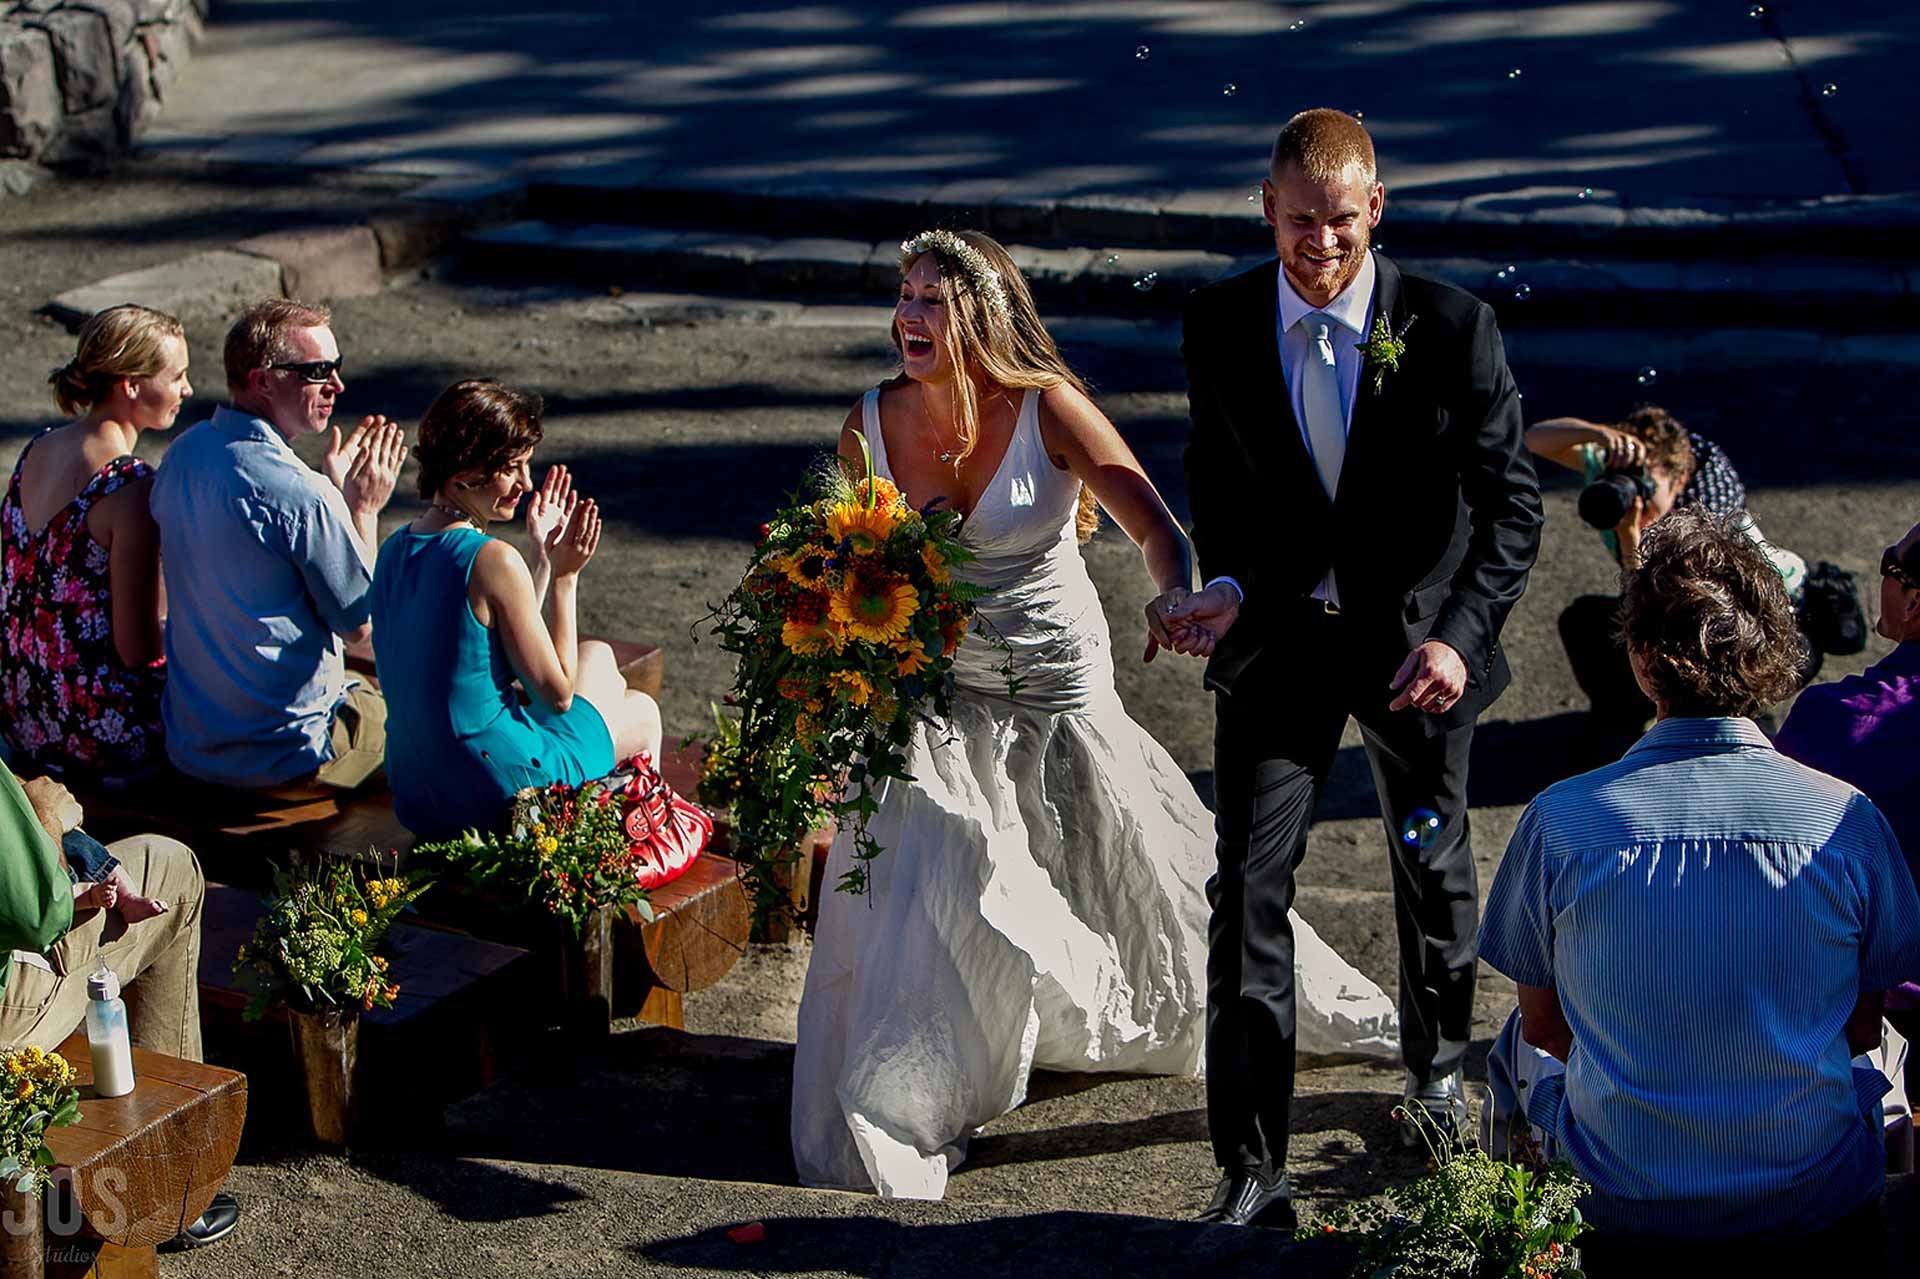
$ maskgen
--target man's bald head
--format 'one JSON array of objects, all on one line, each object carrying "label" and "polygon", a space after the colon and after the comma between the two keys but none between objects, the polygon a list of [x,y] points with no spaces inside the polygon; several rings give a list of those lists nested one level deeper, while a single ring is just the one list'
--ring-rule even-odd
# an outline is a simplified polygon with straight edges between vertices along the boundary
[{"label": "man's bald head", "polygon": [[1351,166],[1359,166],[1363,183],[1369,187],[1377,181],[1375,153],[1371,137],[1356,118],[1333,108],[1314,108],[1296,114],[1282,128],[1274,142],[1269,171],[1276,180],[1288,165],[1297,166],[1304,175],[1318,182],[1338,181],[1346,177]]}]

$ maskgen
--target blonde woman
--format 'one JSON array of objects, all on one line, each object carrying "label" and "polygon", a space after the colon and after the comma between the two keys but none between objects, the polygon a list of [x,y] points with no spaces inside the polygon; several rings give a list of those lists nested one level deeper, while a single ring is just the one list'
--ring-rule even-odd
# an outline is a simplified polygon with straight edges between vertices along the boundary
[{"label": "blonde woman", "polygon": [[147,502],[154,469],[133,454],[140,432],[168,430],[191,392],[184,329],[172,316],[129,303],[96,314],[81,330],[76,356],[49,377],[58,406],[75,420],[38,435],[20,455],[0,509],[0,611],[0,712],[17,771],[47,771],[82,777],[135,774],[164,759],[159,701],[164,680],[159,542]]},{"label": "blonde woman", "polygon": [[[1010,696],[996,647],[971,639],[958,650],[952,721],[916,734],[907,769],[918,781],[887,784],[869,830],[886,851],[869,866],[871,897],[825,896],[800,1011],[791,1134],[801,1181],[908,1198],[940,1198],[972,1132],[1020,1102],[1031,1068],[1199,1074],[1206,1016],[1206,881],[1215,866],[1212,820],[1174,760],[1125,712],[1116,693],[1107,625],[1078,546],[1093,530],[1097,500],[1139,548],[1156,594],[1147,607],[1146,657],[1182,641],[1161,619],[1192,585],[1190,546],[1134,456],[1058,353],[1010,256],[985,234],[935,230],[904,244],[893,335],[903,372],[862,399],[845,420],[839,454],[860,475],[866,458],[916,506],[942,501],[965,515],[961,540],[978,558],[957,572],[988,589],[979,610],[1009,644],[1021,688]],[[1307,1050],[1390,1054],[1396,1047],[1392,1004],[1299,922]],[[853,851],[846,836],[834,845],[825,883],[837,882]]]}]

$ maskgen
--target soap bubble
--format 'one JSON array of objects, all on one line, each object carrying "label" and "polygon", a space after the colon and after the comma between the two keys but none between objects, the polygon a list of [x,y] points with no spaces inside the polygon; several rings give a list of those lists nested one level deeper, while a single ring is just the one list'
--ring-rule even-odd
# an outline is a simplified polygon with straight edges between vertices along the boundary
[{"label": "soap bubble", "polygon": [[1753,4],[1748,11],[1748,16],[1752,19],[1759,19],[1763,17],[1766,11],[1765,6],[1760,4]]},{"label": "soap bubble", "polygon": [[1513,264],[1509,264],[1496,272],[1495,277],[1496,283],[1505,283],[1509,278],[1517,276],[1517,269]]},{"label": "soap bubble", "polygon": [[1262,189],[1256,187],[1251,190],[1246,198],[1248,202],[1259,202],[1262,194]]},{"label": "soap bubble", "polygon": [[1432,809],[1420,808],[1412,811],[1402,824],[1400,837],[1406,849],[1423,850],[1431,847],[1441,834],[1444,820]]},{"label": "soap bubble", "polygon": [[1298,31],[1304,29],[1306,23],[1304,19],[1296,20],[1289,24],[1287,31]]},{"label": "soap bubble", "polygon": [[1832,97],[1838,93],[1838,87],[1835,83],[1829,82],[1822,85],[1820,92],[1824,96]]},{"label": "soap bubble", "polygon": [[1588,187],[1582,189],[1577,198],[1583,200],[1591,198],[1594,193],[1592,188]]},{"label": "soap bubble", "polygon": [[1357,122],[1364,121],[1364,111],[1355,111],[1353,114],[1354,118]]},{"label": "soap bubble", "polygon": [[1145,60],[1149,58],[1151,51],[1149,46],[1143,44],[1136,47],[1134,54],[1136,60]]},{"label": "soap bubble", "polygon": [[1652,386],[1658,383],[1659,373],[1655,367],[1649,365],[1640,368],[1636,376],[1637,383],[1642,386]]},{"label": "soap bubble", "polygon": [[1516,80],[1522,77],[1522,69],[1518,68],[1513,68],[1507,74],[1508,80]]},{"label": "soap bubble", "polygon": [[1531,286],[1524,283],[1520,283],[1514,288],[1512,296],[1517,301],[1525,301],[1531,298],[1532,291]]},{"label": "soap bubble", "polygon": [[1157,272],[1150,271],[1133,280],[1133,288],[1137,291],[1145,293],[1152,290],[1157,283]]},{"label": "soap bubble", "polygon": [[1105,259],[1105,265],[1112,266],[1118,263],[1120,259],[1119,254],[1110,254]]},{"label": "soap bubble", "polygon": [[1229,97],[1234,96],[1237,92],[1237,84],[1230,82],[1223,85],[1222,92],[1223,96]]}]

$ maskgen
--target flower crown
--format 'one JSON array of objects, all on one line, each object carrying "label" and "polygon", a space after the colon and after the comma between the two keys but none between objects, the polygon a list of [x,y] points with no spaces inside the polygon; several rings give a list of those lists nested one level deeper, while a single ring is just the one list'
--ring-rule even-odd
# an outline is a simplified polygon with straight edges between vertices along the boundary
[{"label": "flower crown", "polygon": [[917,257],[929,251],[936,251],[956,261],[965,273],[971,286],[989,310],[1004,319],[1010,318],[1010,306],[1000,274],[979,250],[951,230],[928,230],[902,242],[900,247],[902,272]]}]

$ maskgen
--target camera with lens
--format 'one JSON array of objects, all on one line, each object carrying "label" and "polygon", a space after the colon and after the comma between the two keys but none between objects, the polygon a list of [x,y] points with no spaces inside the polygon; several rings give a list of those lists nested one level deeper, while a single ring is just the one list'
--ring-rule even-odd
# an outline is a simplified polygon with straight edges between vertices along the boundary
[{"label": "camera with lens", "polygon": [[1578,499],[1578,514],[1585,523],[1598,530],[1612,530],[1618,526],[1632,507],[1635,498],[1650,502],[1655,495],[1655,482],[1644,467],[1611,469],[1582,490]]}]

